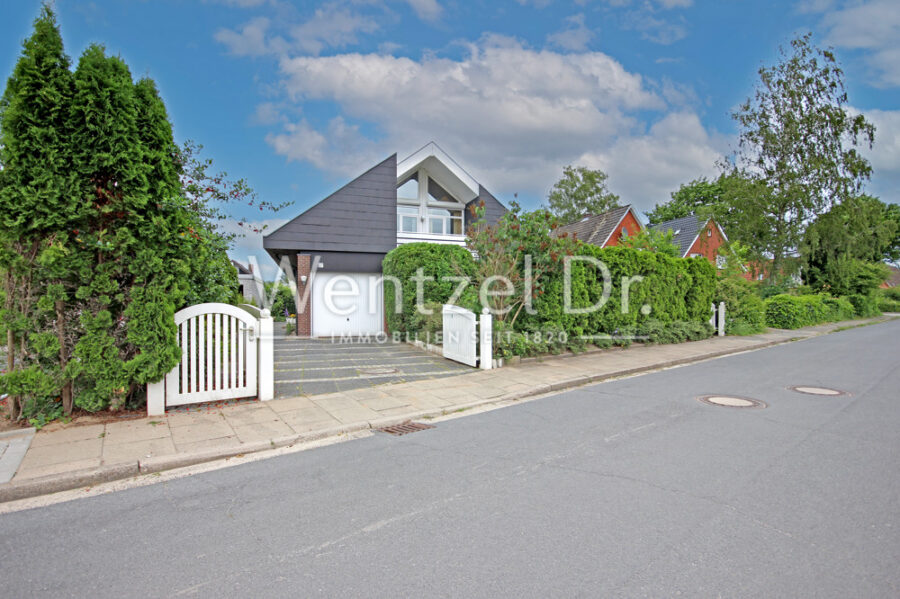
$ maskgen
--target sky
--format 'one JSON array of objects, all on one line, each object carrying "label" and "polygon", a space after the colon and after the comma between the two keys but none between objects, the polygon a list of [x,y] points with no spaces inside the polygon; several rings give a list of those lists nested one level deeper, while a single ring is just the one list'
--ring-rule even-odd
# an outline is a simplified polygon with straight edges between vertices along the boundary
[{"label": "sky", "polygon": [[[717,174],[716,162],[735,150],[738,130],[730,114],[753,93],[759,67],[777,62],[779,46],[810,30],[815,45],[834,48],[844,70],[850,106],[876,124],[875,148],[865,151],[875,171],[866,191],[892,203],[900,200],[900,0],[715,0],[336,0],[325,2],[268,0],[56,0],[55,7],[68,54],[75,60],[92,41],[125,58],[135,77],[149,76],[158,83],[178,140],[195,140],[220,170],[247,181],[264,201],[293,203],[274,215],[235,205],[224,228],[239,232],[238,221],[268,226],[270,232],[393,152],[401,159],[433,139],[503,202],[516,199],[526,208],[539,207],[567,164],[599,168],[608,173],[610,189],[642,212],[665,200],[683,183]],[[0,8],[0,73],[10,74],[41,5],[40,0],[6,0]],[[252,253],[265,265],[260,236],[251,234],[237,240],[231,256],[245,262]]]}]

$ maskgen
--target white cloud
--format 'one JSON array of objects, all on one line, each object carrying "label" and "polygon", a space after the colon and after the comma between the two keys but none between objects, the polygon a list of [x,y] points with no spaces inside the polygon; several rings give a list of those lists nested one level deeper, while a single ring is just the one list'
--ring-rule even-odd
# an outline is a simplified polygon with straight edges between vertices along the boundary
[{"label": "white cloud", "polygon": [[[866,118],[876,126],[874,149],[862,148],[861,152],[870,162],[873,169],[872,182],[869,186],[869,192],[887,202],[899,202],[897,191],[900,186],[900,110],[882,110],[873,109],[862,111]],[[855,109],[850,109],[855,113],[861,112]]]},{"label": "white cloud", "polygon": [[230,53],[240,56],[260,56],[271,52],[266,36],[270,23],[269,19],[264,17],[257,17],[244,24],[239,31],[235,31],[227,29],[221,29],[215,33],[214,38],[227,47]]},{"label": "white cloud", "polygon": [[726,148],[725,140],[707,133],[696,114],[691,112],[675,112],[667,115],[652,126],[646,134],[620,138],[613,144],[600,151],[588,151],[577,161],[593,168],[600,168],[610,175],[609,184],[612,191],[621,195],[622,201],[633,204],[640,210],[650,210],[654,205],[668,200],[671,192],[677,190],[681,184],[702,176],[714,176],[717,172],[715,164]]},{"label": "white cloud", "polygon": [[295,47],[305,52],[317,54],[327,47],[338,48],[356,44],[358,40],[357,35],[361,33],[372,33],[378,29],[378,25],[373,19],[343,8],[339,8],[334,5],[329,5],[322,8],[318,8],[309,20],[292,28],[291,33]]},{"label": "white cloud", "polygon": [[577,14],[569,17],[565,20],[568,24],[566,28],[560,31],[547,36],[547,40],[551,43],[570,51],[583,51],[587,50],[588,45],[594,36],[594,32],[586,27],[584,14]]},{"label": "white cloud", "polygon": [[644,9],[630,12],[626,15],[624,23],[626,27],[640,32],[643,38],[649,41],[663,45],[670,45],[688,36],[688,29],[684,17],[675,19],[657,17],[653,11]]},{"label": "white cloud", "polygon": [[889,87],[900,86],[900,47],[897,42],[900,37],[900,8],[895,0],[872,0],[867,2],[849,3],[841,9],[827,13],[823,16],[822,23],[827,32],[826,42],[835,46],[860,50],[864,52],[866,63],[872,68],[874,81],[878,86]]},{"label": "white cloud", "polygon": [[437,21],[441,15],[443,10],[440,4],[435,0],[406,0],[407,4],[414,10],[419,18],[425,21]]},{"label": "white cloud", "polygon": [[[644,111],[666,111],[667,103],[652,89],[659,87],[663,95],[680,104],[691,102],[690,90],[672,82],[652,83],[626,70],[615,60],[599,51],[573,54],[531,49],[512,39],[494,36],[471,45],[465,58],[456,60],[427,56],[420,60],[375,54],[346,54],[334,56],[284,58],[281,63],[285,89],[292,101],[320,100],[336,102],[345,118],[333,119],[322,129],[303,119],[267,136],[268,144],[289,160],[306,161],[321,169],[347,177],[359,174],[388,152],[409,153],[433,138],[492,190],[507,196],[513,192],[543,196],[566,164],[588,161],[605,166],[626,200],[645,208],[663,199],[681,183],[710,172],[720,153],[694,113],[680,112],[664,118],[645,133],[634,115]],[[377,128],[379,140],[371,140],[349,122],[369,123]]]}]

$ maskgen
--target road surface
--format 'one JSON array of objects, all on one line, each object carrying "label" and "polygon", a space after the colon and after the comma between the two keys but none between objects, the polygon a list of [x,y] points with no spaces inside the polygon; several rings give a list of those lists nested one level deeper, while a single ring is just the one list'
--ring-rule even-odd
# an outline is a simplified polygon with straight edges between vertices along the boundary
[{"label": "road surface", "polygon": [[[900,587],[900,320],[755,352],[583,388],[504,409],[441,422],[433,429],[395,438],[385,434],[134,489],[0,516],[0,596],[196,597],[545,597],[549,596],[684,597],[898,597]],[[765,409],[714,407],[696,400],[697,395],[734,394],[767,402]],[[792,385],[830,386],[851,393],[840,397],[804,395],[785,388]]]}]

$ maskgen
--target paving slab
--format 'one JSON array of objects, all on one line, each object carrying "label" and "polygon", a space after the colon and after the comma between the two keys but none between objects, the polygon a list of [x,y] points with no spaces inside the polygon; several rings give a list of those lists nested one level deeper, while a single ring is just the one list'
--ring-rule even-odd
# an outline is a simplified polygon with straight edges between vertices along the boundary
[{"label": "paving slab", "polygon": [[102,463],[105,465],[139,461],[148,458],[175,454],[177,450],[170,435],[163,438],[146,439],[129,443],[105,444],[102,453]]}]

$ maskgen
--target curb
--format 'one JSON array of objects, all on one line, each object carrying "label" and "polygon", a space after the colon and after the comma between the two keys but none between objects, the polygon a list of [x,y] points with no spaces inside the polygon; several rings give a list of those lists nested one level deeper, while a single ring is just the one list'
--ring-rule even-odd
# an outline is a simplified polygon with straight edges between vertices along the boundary
[{"label": "curb", "polygon": [[[0,484],[0,503],[60,492],[141,475],[152,474],[198,464],[282,448],[335,436],[390,426],[417,419],[430,419],[493,404],[506,403],[610,380],[699,362],[813,338],[836,331],[819,332],[806,336],[769,341],[740,348],[716,351],[697,356],[683,358],[602,374],[584,375],[547,384],[538,384],[530,390],[481,399],[464,404],[411,412],[402,416],[386,417],[369,421],[331,427],[270,440],[247,443],[237,447],[189,454],[153,457],[135,462],[87,469]],[[892,319],[882,319],[863,324],[878,324]]]}]

